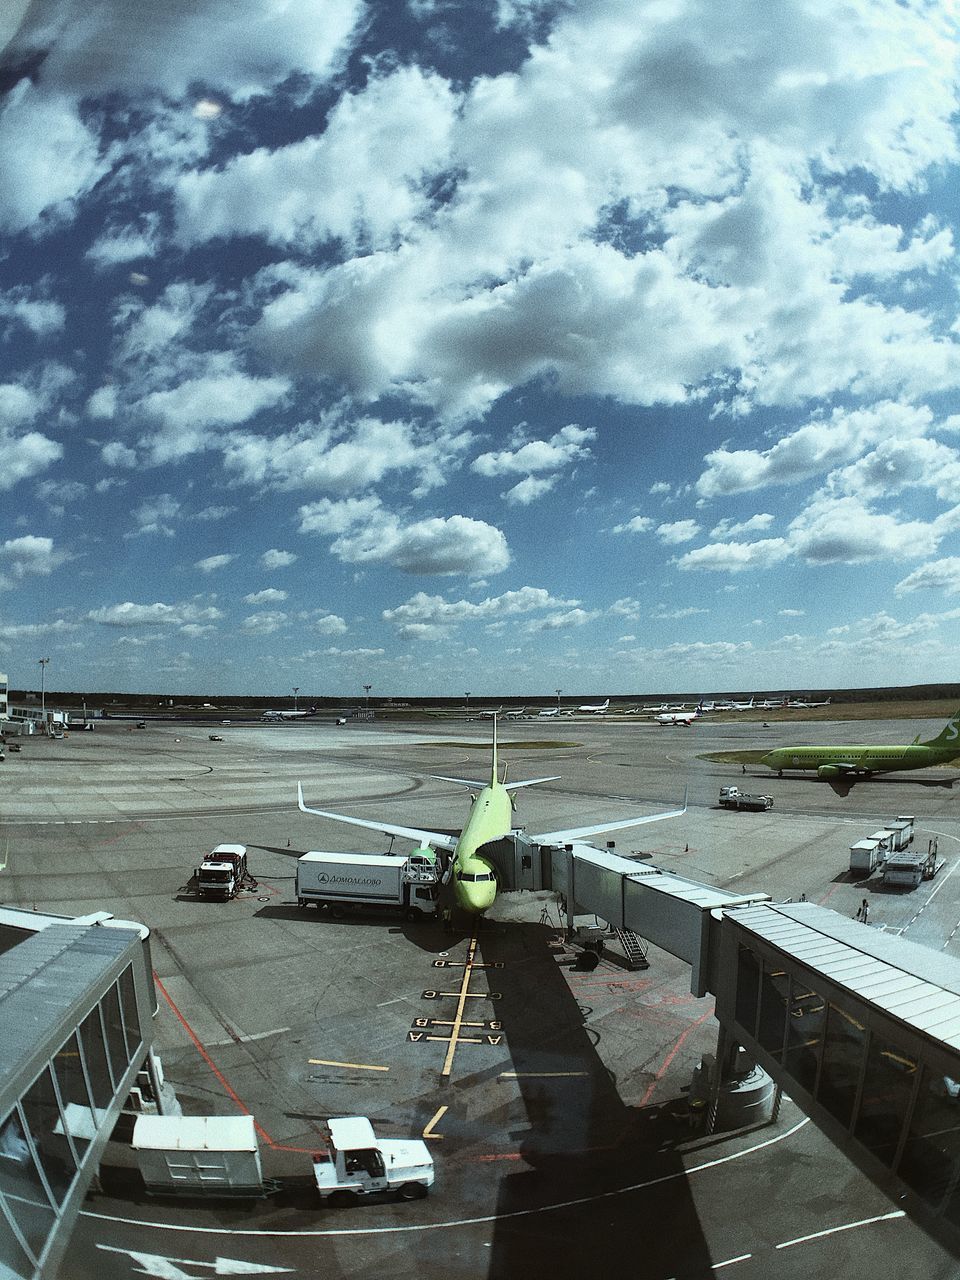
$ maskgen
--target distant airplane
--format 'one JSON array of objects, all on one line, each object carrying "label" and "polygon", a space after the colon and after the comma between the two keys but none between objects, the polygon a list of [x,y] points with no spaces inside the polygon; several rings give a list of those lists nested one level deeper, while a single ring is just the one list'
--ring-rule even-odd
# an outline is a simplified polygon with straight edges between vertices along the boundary
[{"label": "distant airplane", "polygon": [[609,706],[609,697],[601,704],[586,704],[578,706],[576,709],[578,713],[593,714],[605,714]]},{"label": "distant airplane", "polygon": [[[452,884],[455,904],[469,914],[481,915],[493,905],[497,892],[496,870],[481,851],[483,847],[509,834],[512,829],[513,793],[516,789],[558,779],[554,776],[513,783],[498,778],[497,747],[497,727],[495,719],[493,729],[491,778],[485,783],[440,775],[428,775],[464,786],[475,793],[468,820],[459,836],[353,817],[308,807],[304,802],[302,787],[298,781],[298,807],[303,812],[413,841],[423,847],[435,846],[451,853],[444,870],[442,884]],[[686,798],[682,808],[650,815],[638,816],[589,826],[552,831],[530,836],[530,840],[541,845],[566,844],[602,834],[682,815],[686,810]]]},{"label": "distant airplane", "polygon": [[754,709],[754,698],[752,697],[748,703],[742,703],[734,702],[730,705],[730,709],[737,711],[743,711],[751,709]]},{"label": "distant airplane", "polygon": [[480,710],[474,718],[479,719],[483,719],[487,718],[494,719],[501,713],[502,708],[498,707],[497,709]]},{"label": "distant airplane", "polygon": [[313,706],[306,710],[301,711],[279,710],[269,710],[264,712],[261,718],[261,722],[279,722],[293,719],[309,717],[316,714],[317,710],[317,706]]},{"label": "distant airplane", "polygon": [[555,708],[544,708],[538,711],[538,718],[556,717],[560,712],[559,706]]},{"label": "distant airplane", "polygon": [[526,706],[515,709],[512,709],[502,713],[505,719],[520,719],[526,714]]},{"label": "distant airplane", "polygon": [[805,709],[809,709],[829,705],[833,699],[828,698],[825,701],[813,702],[800,699],[788,701],[785,705],[790,708]]},{"label": "distant airplane", "polygon": [[655,717],[655,723],[662,725],[672,725],[676,726],[680,725],[689,726],[702,715],[699,707],[691,711],[673,712],[663,712]]},{"label": "distant airplane", "polygon": [[813,745],[777,748],[761,757],[760,762],[782,775],[784,769],[815,770],[819,778],[832,779],[883,772],[919,769],[946,763],[960,755],[960,709],[934,739],[921,743],[918,735],[912,744],[904,746],[837,745]]}]

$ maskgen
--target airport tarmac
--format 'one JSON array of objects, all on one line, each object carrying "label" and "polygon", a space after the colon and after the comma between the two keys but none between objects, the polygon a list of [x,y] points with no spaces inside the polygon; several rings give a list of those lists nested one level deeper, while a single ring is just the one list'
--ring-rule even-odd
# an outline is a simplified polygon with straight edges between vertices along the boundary
[{"label": "airport tarmac", "polygon": [[[928,1279],[960,1274],[957,1260],[879,1192],[786,1100],[776,1125],[746,1133],[708,1136],[691,1127],[686,1094],[695,1064],[717,1041],[711,1000],[691,997],[686,965],[652,948],[649,969],[632,973],[611,953],[590,973],[577,971],[562,946],[558,905],[550,895],[502,895],[479,931],[479,966],[468,975],[478,1034],[451,1048],[441,1037],[467,957],[470,934],[378,915],[333,921],[297,908],[293,888],[296,857],[310,849],[384,850],[383,837],[297,812],[297,780],[310,804],[437,830],[460,828],[470,805],[466,791],[425,776],[433,772],[483,779],[489,771],[489,723],[426,719],[401,725],[305,723],[216,727],[164,724],[141,730],[110,722],[59,741],[29,740],[1,766],[0,893],[4,902],[74,915],[100,909],[149,925],[160,1000],[154,1044],[188,1114],[255,1114],[265,1172],[281,1190],[250,1206],[173,1204],[144,1197],[119,1148],[111,1148],[100,1192],[89,1199],[62,1276],[86,1278],[284,1273],[305,1276],[514,1277],[526,1270],[578,1278],[616,1267],[652,1280],[730,1272],[738,1277],[890,1274]],[[843,798],[821,781],[706,761],[707,753],[812,741],[909,741],[928,726],[912,722],[771,725],[702,722],[690,728],[566,719],[501,725],[502,755],[513,781],[559,772],[561,779],[519,794],[517,822],[535,831],[675,807],[689,787],[689,810],[682,818],[617,834],[617,850],[707,883],[820,902],[850,917],[867,897],[871,924],[948,953],[960,949],[960,833],[952,785],[960,774],[946,768],[859,782]],[[426,1201],[322,1209],[310,1193],[310,1152],[322,1148],[325,1119],[365,1113],[384,1136],[428,1136],[437,1166],[437,1186]],[[946,865],[936,880],[908,894],[884,893],[878,877],[856,884],[846,873],[849,846],[900,812],[917,815],[917,844],[936,838]],[[227,903],[199,902],[187,884],[203,853],[222,841],[245,843],[258,889]],[[715,805],[721,783],[774,795],[768,813],[728,812]]]}]

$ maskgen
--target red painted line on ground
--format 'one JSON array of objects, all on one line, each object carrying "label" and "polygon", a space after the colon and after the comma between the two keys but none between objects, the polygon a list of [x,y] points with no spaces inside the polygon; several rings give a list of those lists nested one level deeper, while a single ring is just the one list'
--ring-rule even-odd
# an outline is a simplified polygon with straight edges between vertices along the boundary
[{"label": "red painted line on ground", "polygon": [[647,1104],[652,1094],[670,1065],[685,1040],[694,1030],[708,1019],[714,1016],[714,1008],[710,1010],[688,1026],[686,1030],[681,1034],[662,1064],[640,1102],[641,1107]]},{"label": "red painted line on ground", "polygon": [[[232,1087],[224,1075],[217,1066],[168,992],[157,973],[153,970],[153,980],[202,1058],[213,1073],[231,1100],[244,1115],[254,1115]],[[254,1125],[257,1132],[266,1143],[274,1149],[301,1152],[312,1155],[321,1153],[311,1149],[289,1146],[276,1142],[254,1116]]]}]

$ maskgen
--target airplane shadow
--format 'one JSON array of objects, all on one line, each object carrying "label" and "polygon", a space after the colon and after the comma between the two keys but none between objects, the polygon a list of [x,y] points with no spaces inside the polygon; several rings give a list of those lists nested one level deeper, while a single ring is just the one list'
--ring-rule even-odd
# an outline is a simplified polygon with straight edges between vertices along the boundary
[{"label": "airplane shadow", "polygon": [[[711,1260],[678,1148],[693,1137],[685,1097],[681,1092],[658,1106],[634,1107],[622,1102],[616,1076],[596,1052],[606,1033],[602,1017],[592,1023],[591,991],[609,1001],[604,977],[615,984],[625,980],[622,971],[611,972],[606,965],[583,978],[578,996],[548,944],[555,931],[544,924],[487,922],[495,926],[479,936],[483,961],[503,961],[504,968],[490,972],[490,985],[502,992],[496,1015],[502,1018],[509,1059],[451,1086],[469,1093],[480,1081],[502,1092],[502,1101],[485,1118],[496,1148],[490,1158],[520,1170],[501,1179],[487,1276],[507,1278],[530,1273],[564,1277],[596,1275],[602,1258],[602,1271],[635,1275],[641,1258],[643,1275],[708,1274]],[[636,1052],[626,1067],[634,1096],[638,1091],[637,1071],[654,1082],[654,1074],[640,1065],[650,1052],[640,1019],[636,1020]],[[666,1179],[643,1190],[619,1194],[620,1188]],[[612,1046],[623,1033],[622,1028],[610,1031]]]}]

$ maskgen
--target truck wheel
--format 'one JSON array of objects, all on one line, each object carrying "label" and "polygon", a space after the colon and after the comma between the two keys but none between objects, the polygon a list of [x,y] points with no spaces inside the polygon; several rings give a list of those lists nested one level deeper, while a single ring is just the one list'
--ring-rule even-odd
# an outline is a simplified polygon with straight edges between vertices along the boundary
[{"label": "truck wheel", "polygon": [[346,1190],[340,1190],[332,1193],[328,1198],[328,1202],[331,1207],[338,1208],[344,1208],[349,1207],[356,1203],[356,1196],[353,1192]]},{"label": "truck wheel", "polygon": [[419,909],[412,907],[406,910],[403,917],[409,922],[417,921],[421,918],[421,913]]},{"label": "truck wheel", "polygon": [[330,907],[330,913],[333,918],[338,919],[342,919],[345,915],[345,908],[341,905],[337,904]]},{"label": "truck wheel", "polygon": [[411,1201],[416,1199],[425,1198],[427,1194],[427,1188],[419,1183],[409,1182],[401,1185],[399,1189],[399,1199],[406,1201]]}]

